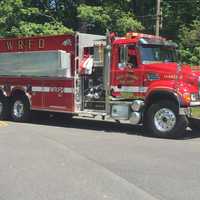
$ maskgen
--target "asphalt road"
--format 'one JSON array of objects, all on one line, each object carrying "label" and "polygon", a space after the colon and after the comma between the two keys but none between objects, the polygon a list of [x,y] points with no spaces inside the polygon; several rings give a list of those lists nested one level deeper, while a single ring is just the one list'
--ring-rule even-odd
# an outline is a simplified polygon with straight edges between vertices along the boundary
[{"label": "asphalt road", "polygon": [[200,200],[200,132],[196,131],[188,131],[187,137],[179,140],[175,140],[159,139],[147,137],[140,126],[121,125],[114,123],[82,119],[69,119],[62,116],[50,118],[45,117],[39,113],[34,119],[32,123],[26,124],[19,124],[11,122],[0,122],[0,200],[104,200],[159,200]]}]

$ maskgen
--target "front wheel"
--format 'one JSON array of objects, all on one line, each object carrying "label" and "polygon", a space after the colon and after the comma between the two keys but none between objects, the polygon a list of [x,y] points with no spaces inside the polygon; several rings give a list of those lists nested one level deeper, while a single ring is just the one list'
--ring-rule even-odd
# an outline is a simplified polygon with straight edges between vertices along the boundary
[{"label": "front wheel", "polygon": [[151,105],[148,109],[145,115],[144,124],[147,131],[148,131],[154,136],[162,138],[176,138],[183,137],[185,133],[188,122],[186,117],[178,114],[178,106],[172,101],[161,101]]}]

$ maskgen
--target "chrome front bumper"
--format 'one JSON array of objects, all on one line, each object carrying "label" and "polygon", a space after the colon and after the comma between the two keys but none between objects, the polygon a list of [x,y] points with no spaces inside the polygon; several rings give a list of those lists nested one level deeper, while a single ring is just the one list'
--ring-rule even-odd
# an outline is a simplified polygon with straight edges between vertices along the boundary
[{"label": "chrome front bumper", "polygon": [[190,105],[191,107],[196,106],[200,106],[200,101],[196,101],[198,102],[191,102]]}]

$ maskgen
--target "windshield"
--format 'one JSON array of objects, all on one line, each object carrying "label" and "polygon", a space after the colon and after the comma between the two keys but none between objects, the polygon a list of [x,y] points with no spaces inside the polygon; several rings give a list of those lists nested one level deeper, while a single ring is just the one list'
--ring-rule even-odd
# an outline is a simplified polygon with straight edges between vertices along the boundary
[{"label": "windshield", "polygon": [[176,52],[174,48],[168,46],[154,45],[142,45],[141,47],[140,45],[140,50],[142,62],[144,64],[152,63],[171,62],[176,62],[177,60]]}]

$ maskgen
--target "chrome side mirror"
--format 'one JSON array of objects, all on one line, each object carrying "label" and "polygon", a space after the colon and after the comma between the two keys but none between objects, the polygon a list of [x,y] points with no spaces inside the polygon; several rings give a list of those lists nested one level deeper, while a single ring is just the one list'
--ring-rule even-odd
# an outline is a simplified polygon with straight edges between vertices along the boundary
[{"label": "chrome side mirror", "polygon": [[123,63],[118,63],[118,68],[125,68],[126,67],[126,63],[125,62]]}]

